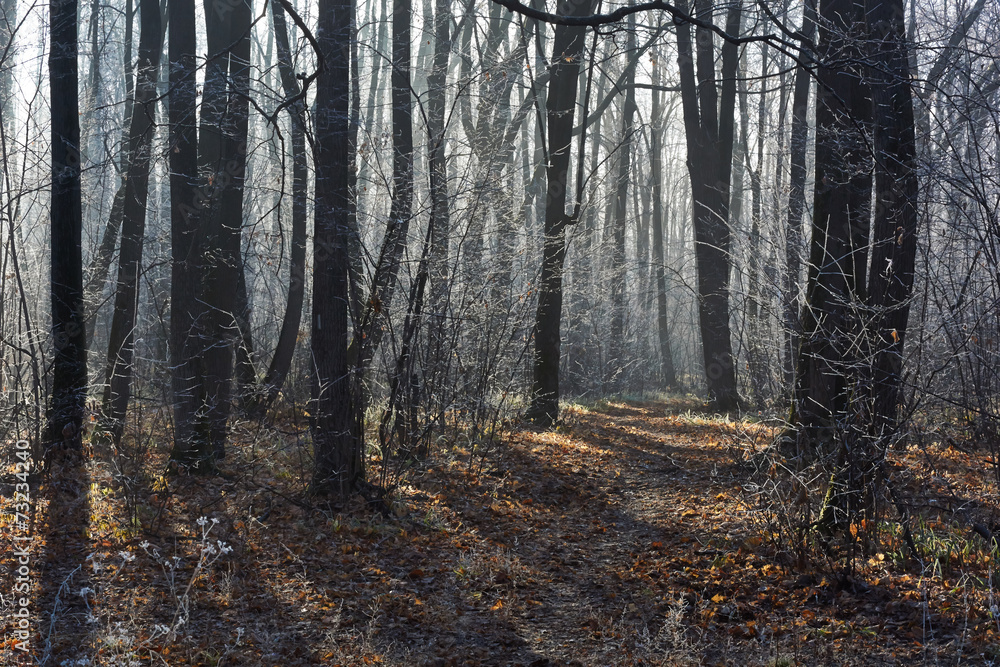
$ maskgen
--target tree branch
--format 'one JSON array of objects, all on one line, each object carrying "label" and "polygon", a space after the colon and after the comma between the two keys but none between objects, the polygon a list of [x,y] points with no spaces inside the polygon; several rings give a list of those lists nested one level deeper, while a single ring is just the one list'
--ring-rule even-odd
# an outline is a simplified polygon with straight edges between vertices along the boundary
[{"label": "tree branch", "polygon": [[[711,22],[699,19],[671,4],[660,0],[654,0],[630,6],[621,7],[607,14],[594,14],[587,16],[573,16],[553,14],[535,9],[523,4],[518,0],[491,0],[513,12],[518,13],[530,18],[552,24],[570,26],[596,27],[619,22],[630,14],[654,10],[665,11],[671,15],[675,24],[690,24],[713,32],[726,41],[737,45],[762,41],[781,46],[799,48],[794,42],[784,39],[773,33],[743,37],[731,35]],[[802,37],[793,34],[795,41],[803,41]]]}]

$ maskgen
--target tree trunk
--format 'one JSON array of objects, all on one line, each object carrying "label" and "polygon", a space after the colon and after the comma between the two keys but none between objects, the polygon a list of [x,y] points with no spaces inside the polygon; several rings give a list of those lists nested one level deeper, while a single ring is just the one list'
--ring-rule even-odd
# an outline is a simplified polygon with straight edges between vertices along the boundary
[{"label": "tree trunk", "polygon": [[[821,419],[832,419],[842,432],[837,435],[837,463],[818,525],[820,529],[832,533],[871,515],[877,501],[879,472],[888,443],[896,434],[903,345],[906,331],[915,265],[917,222],[917,187],[913,100],[901,0],[871,0],[863,5],[855,4],[850,15],[841,7],[839,15],[854,18],[851,34],[858,34],[857,26],[865,27],[866,48],[855,47],[869,64],[865,73],[870,77],[871,106],[856,90],[838,90],[856,97],[839,96],[851,104],[851,122],[872,121],[875,182],[875,206],[872,216],[872,265],[865,282],[865,259],[855,250],[862,236],[867,243],[869,229],[848,216],[849,228],[827,226],[827,246],[839,247],[848,261],[841,272],[848,275],[833,284],[846,292],[854,303],[861,302],[861,323],[842,325],[843,315],[833,320],[854,334],[838,347],[835,340],[818,350],[838,355],[826,365],[839,374],[844,387],[823,414],[807,413],[806,402],[811,406],[819,392],[799,396],[800,429],[816,429],[815,422],[830,429]],[[871,196],[871,182],[866,175],[854,177],[858,184],[842,179],[843,198],[851,205]],[[810,299],[817,320],[837,313],[837,304],[824,303],[822,297],[839,296],[831,290],[824,291],[823,274],[817,276],[815,293],[822,310]],[[817,148],[817,184],[820,165],[827,183],[844,174],[829,168],[829,158],[844,158],[825,147],[823,155]],[[819,95],[824,107],[847,114],[830,101],[822,88]],[[856,143],[840,137],[837,145],[852,149]],[[860,171],[856,162],[836,162],[845,167]],[[839,335],[815,326],[804,331]],[[817,214],[833,207],[822,208],[817,185]],[[837,5],[820,9],[824,19]],[[869,118],[859,114],[859,108],[869,110]],[[841,236],[831,243],[835,231]],[[830,47],[839,45],[831,38]]]},{"label": "tree trunk", "polygon": [[[867,164],[870,159],[863,131],[869,117],[867,97],[858,73],[849,65],[824,65],[817,70],[818,88],[816,119],[816,165],[813,222],[806,307],[803,314],[793,418],[798,430],[799,454],[829,452],[837,437],[836,430],[846,416],[849,385],[858,333],[856,313],[863,291],[869,230],[870,173]],[[818,54],[820,63],[835,63],[858,55],[853,36],[863,24],[863,7],[853,0],[827,0],[821,4]]]},{"label": "tree trunk", "polygon": [[[308,178],[305,137],[305,104],[301,99],[289,106],[292,161],[292,218],[291,223],[289,283],[285,310],[277,344],[264,380],[264,404],[269,405],[274,401],[286,378],[293,358],[302,316],[305,287],[305,266],[307,235],[307,200]],[[270,3],[274,26],[279,72],[285,96],[289,99],[296,98],[301,92],[293,67],[284,9],[279,1]]]},{"label": "tree trunk", "polygon": [[[565,243],[566,228],[569,218],[565,210],[567,188],[569,184],[569,166],[577,93],[578,74],[585,43],[585,28],[561,26],[555,28],[547,102],[546,118],[549,159],[546,169],[547,177],[542,265],[538,285],[538,299],[534,329],[535,338],[531,403],[525,415],[542,426],[550,425],[558,418],[559,404],[560,329],[562,305],[562,276],[566,250]],[[593,0],[559,0],[556,12],[562,15],[587,16],[593,11]]]},{"label": "tree trunk", "polygon": [[175,376],[175,437],[174,460],[202,471],[212,470],[215,460],[223,458],[232,396],[234,341],[240,335],[236,319],[236,294],[238,287],[248,119],[251,9],[248,3],[205,3],[208,54],[200,116],[201,128],[195,138],[193,123],[195,96],[193,91],[194,38],[174,32],[193,30],[194,7],[186,0],[181,0],[169,17],[172,73],[170,121],[175,138],[171,159],[171,188],[174,211],[182,220],[174,221],[174,268],[172,290],[172,330],[176,318],[174,370]]},{"label": "tree trunk", "polygon": [[349,124],[349,147],[348,154],[350,161],[348,176],[348,186],[350,195],[348,215],[348,227],[350,235],[349,255],[349,289],[352,323],[358,323],[362,314],[365,283],[365,274],[363,266],[363,256],[364,252],[359,227],[359,197],[358,184],[360,112],[361,99],[360,92],[360,80],[358,24],[358,0],[352,0],[350,11],[352,37],[350,51],[351,102]]},{"label": "tree trunk", "polygon": [[[715,51],[711,32],[703,27],[697,30],[697,78],[689,23],[678,27],[678,57],[689,171],[692,188],[700,325],[707,385],[710,402],[718,410],[731,410],[740,406],[731,342],[729,316],[730,231],[729,220],[729,196],[736,99],[737,46],[724,43],[721,74],[722,86],[720,100],[715,73]],[[726,31],[731,34],[738,33],[741,22],[741,5],[736,1],[727,12]],[[711,7],[706,6],[707,0],[697,0],[694,13],[705,20],[711,20]]]},{"label": "tree trunk", "polygon": [[[124,213],[124,208],[126,183],[123,178],[115,193],[105,229],[101,238],[101,242],[85,274],[84,297],[86,330],[86,336],[89,348],[92,342],[103,290],[106,285],[119,235]],[[134,95],[133,78],[134,70],[131,59],[132,35],[133,0],[126,0],[125,11],[124,57],[125,65],[125,86],[126,100],[123,118],[125,127],[122,142],[125,148],[121,155],[120,171],[123,177],[127,173],[130,159],[128,150]],[[92,76],[96,77],[99,70],[96,66]]]},{"label": "tree trunk", "polygon": [[871,433],[884,448],[886,438],[892,435],[897,427],[897,413],[902,367],[902,354],[909,313],[909,302],[913,284],[917,237],[917,186],[914,110],[902,0],[869,0],[867,11],[871,42],[875,45],[873,75],[874,145],[876,155],[874,237],[868,291],[870,307],[877,318],[876,330],[872,337],[875,346],[871,387],[873,394]]},{"label": "tree trunk", "polygon": [[[429,309],[428,363],[429,373],[427,380],[430,391],[436,392],[445,378],[445,356],[446,352],[445,327],[447,320],[449,276],[448,263],[450,228],[450,217],[447,181],[447,166],[445,148],[446,85],[452,44],[450,30],[451,17],[450,0],[436,0],[433,29],[435,44],[431,71],[428,75],[428,94],[427,115],[429,186],[431,204],[430,219],[430,244],[428,264],[428,278],[430,282]],[[439,413],[439,421],[443,421],[444,415]]]},{"label": "tree trunk", "polygon": [[128,168],[126,172],[117,285],[114,312],[109,337],[106,372],[106,385],[103,400],[104,430],[109,431],[115,444],[120,444],[123,433],[125,416],[131,395],[136,320],[138,304],[138,280],[142,265],[143,245],[151,156],[150,152],[155,122],[157,77],[162,44],[162,24],[158,0],[140,0],[140,38],[136,68],[136,81],[128,141]]},{"label": "tree trunk", "polygon": [[654,88],[652,93],[651,154],[652,194],[652,250],[655,275],[657,314],[657,325],[660,359],[661,378],[664,388],[670,390],[678,385],[672,354],[667,309],[667,284],[665,268],[665,250],[664,237],[662,151],[664,116],[660,98],[660,92],[656,87],[660,85],[662,66],[658,58],[652,64],[653,72],[652,77]]},{"label": "tree trunk", "polygon": [[241,237],[249,113],[249,88],[251,9],[247,0],[229,5],[206,0],[205,7],[209,59],[202,105],[202,120],[199,136],[200,165],[205,183],[202,189],[208,196],[201,221],[204,245],[201,253],[204,268],[202,300],[205,305],[203,320],[207,326],[202,330],[205,373],[205,424],[216,458],[224,458],[227,427],[233,395],[234,352],[241,335],[237,305],[241,256]]},{"label": "tree trunk", "polygon": [[[767,116],[767,95],[766,91],[768,52],[766,43],[761,49],[761,90],[758,102],[756,168],[751,164],[746,127],[744,122],[742,154],[750,179],[752,200],[751,207],[751,226],[748,252],[749,264],[747,268],[748,282],[747,298],[748,324],[747,358],[749,369],[751,392],[755,404],[760,407],[764,403],[768,372],[765,346],[762,340],[762,317],[761,260],[762,248],[761,227],[763,211],[762,186],[764,163],[764,132]],[[745,92],[741,105],[746,108]]]},{"label": "tree trunk", "polygon": [[318,35],[324,62],[317,81],[315,132],[316,199],[313,256],[313,303],[311,349],[314,366],[312,388],[315,403],[312,423],[315,463],[311,488],[313,492],[345,498],[354,490],[364,474],[360,438],[356,431],[347,350],[349,310],[348,269],[349,217],[349,129],[347,125],[350,90],[349,82],[350,0],[320,0],[318,8]]},{"label": "tree trunk", "polygon": [[[622,136],[618,151],[618,172],[615,186],[614,215],[612,233],[610,289],[611,297],[611,320],[610,325],[608,383],[614,392],[620,392],[624,389],[623,376],[625,361],[625,324],[627,293],[626,278],[626,236],[628,191],[633,145],[634,119],[636,111],[634,68],[628,68],[629,75],[625,81],[625,98],[622,110]],[[626,39],[626,53],[631,54],[635,49],[634,15],[630,15],[629,28]]]},{"label": "tree trunk", "polygon": [[381,341],[391,309],[391,304],[397,281],[402,254],[406,244],[412,213],[413,185],[413,157],[412,112],[410,81],[410,29],[411,7],[410,0],[401,0],[395,7],[392,20],[392,70],[393,190],[388,223],[373,277],[371,291],[354,338],[354,345],[357,357],[355,375],[355,400],[360,399],[364,375]]},{"label": "tree trunk", "polygon": [[202,472],[212,467],[212,451],[207,439],[199,438],[196,426],[199,407],[203,400],[201,378],[204,372],[196,349],[195,312],[199,307],[196,295],[201,278],[194,235],[198,228],[200,215],[195,205],[198,181],[196,108],[197,98],[197,83],[195,74],[197,66],[195,10],[194,0],[172,0],[168,4],[169,42],[169,158],[171,211],[171,284],[170,349],[174,411],[174,445],[171,458]]},{"label": "tree trunk", "polygon": [[[808,113],[811,72],[801,65],[796,72],[794,83],[791,136],[790,141],[790,169],[786,227],[785,232],[786,267],[783,298],[785,339],[784,364],[783,369],[786,387],[791,387],[794,380],[794,359],[798,351],[801,328],[799,319],[800,301],[798,294],[802,262],[802,218],[805,207],[806,155],[808,139]],[[805,0],[802,35],[811,41],[815,33],[815,16],[816,0]],[[799,58],[804,65],[812,62],[812,52],[804,45],[800,50]]]},{"label": "tree trunk", "polygon": [[[123,179],[116,191],[100,243],[87,269],[84,294],[86,337],[89,345],[92,340],[104,289],[107,283],[114,257],[114,251],[118,245],[124,211],[126,183]],[[127,156],[124,161],[127,172]],[[126,135],[125,140],[127,146],[129,139]]]},{"label": "tree trunk", "polygon": [[59,445],[75,451],[82,448],[82,422],[88,381],[83,296],[81,169],[78,105],[78,4],[76,0],[52,0],[50,7],[50,49],[49,60],[51,120],[51,263],[51,309],[53,344],[53,377],[45,440],[48,446]]}]

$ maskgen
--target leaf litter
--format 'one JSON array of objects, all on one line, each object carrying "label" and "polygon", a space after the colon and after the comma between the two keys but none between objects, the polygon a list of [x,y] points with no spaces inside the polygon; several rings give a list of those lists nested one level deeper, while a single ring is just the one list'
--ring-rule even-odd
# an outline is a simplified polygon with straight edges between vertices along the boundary
[{"label": "leaf litter", "polygon": [[[228,466],[235,472],[217,478],[153,477],[146,494],[130,508],[110,466],[91,457],[81,473],[46,480],[36,494],[33,551],[33,660],[42,657],[51,608],[70,565],[89,556],[85,596],[64,596],[62,612],[84,620],[73,639],[76,664],[265,665],[806,665],[983,664],[1000,656],[1000,616],[994,596],[996,548],[969,528],[995,519],[998,499],[974,453],[943,445],[892,453],[889,465],[904,500],[922,511],[913,529],[923,562],[908,557],[902,538],[888,524],[879,550],[853,558],[850,570],[819,557],[795,560],[745,490],[745,460],[754,453],[743,433],[766,426],[689,413],[690,401],[617,401],[569,408],[556,430],[516,429],[487,462],[459,447],[441,450],[408,474],[393,496],[389,517],[361,499],[348,506],[317,508],[306,502],[288,461],[261,465],[236,443]],[[54,529],[65,516],[56,485],[73,488],[89,512],[86,530]],[[200,516],[216,520],[211,537],[234,549],[197,573]],[[174,560],[176,581],[189,586],[185,622],[174,637],[160,631],[178,616],[179,590],[153,552]],[[0,653],[2,664],[19,664],[10,636],[11,617]],[[15,570],[12,549],[0,556],[5,577]],[[7,519],[0,529],[9,545],[15,528]]]}]

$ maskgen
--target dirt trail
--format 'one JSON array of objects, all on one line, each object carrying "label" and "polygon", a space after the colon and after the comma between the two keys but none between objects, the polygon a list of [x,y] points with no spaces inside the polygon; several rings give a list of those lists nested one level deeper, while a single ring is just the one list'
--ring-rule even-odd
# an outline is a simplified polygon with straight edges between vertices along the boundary
[{"label": "dirt trail", "polygon": [[[571,409],[555,431],[518,433],[497,468],[500,479],[479,478],[477,487],[454,485],[442,500],[463,528],[478,535],[477,549],[486,554],[484,568],[495,572],[481,580],[455,581],[464,594],[482,592],[488,612],[501,622],[483,622],[490,631],[474,643],[489,651],[472,655],[483,664],[557,665],[720,664],[813,664],[890,664],[927,658],[927,649],[912,640],[922,621],[918,597],[911,592],[892,608],[883,589],[846,590],[831,576],[781,567],[761,539],[741,491],[743,451],[733,423],[679,412],[675,403],[608,403],[592,410]],[[898,616],[895,627],[887,625],[884,612],[890,607]],[[902,627],[909,636],[884,637],[885,630]]]},{"label": "dirt trail", "polygon": [[[319,511],[295,500],[302,473],[287,460],[255,461],[256,477],[175,478],[148,500],[163,518],[154,533],[128,537],[120,528],[128,520],[108,473],[95,474],[89,500],[93,517],[84,551],[110,563],[127,551],[137,556],[117,575],[111,567],[92,574],[93,654],[128,636],[156,664],[191,665],[228,664],[268,666],[389,664],[410,667],[425,665],[828,665],[955,664],[959,647],[968,665],[986,659],[997,641],[985,594],[969,573],[986,576],[990,557],[963,547],[963,569],[939,569],[945,576],[929,578],[889,552],[876,554],[848,585],[823,562],[792,568],[741,491],[743,446],[734,431],[753,427],[699,416],[679,402],[608,403],[591,408],[569,408],[560,427],[549,431],[521,430],[483,459],[460,447],[442,448],[398,492],[388,519],[360,501],[353,507]],[[190,620],[173,643],[149,639],[153,627],[170,621],[177,607],[161,567],[137,544],[148,538],[150,551],[179,556],[181,582],[193,571],[200,515],[220,520],[213,534],[235,548],[192,587]],[[906,484],[926,494],[928,474],[910,458]],[[233,470],[251,469],[247,448],[233,447]],[[937,466],[932,474],[957,479],[958,470]]]}]

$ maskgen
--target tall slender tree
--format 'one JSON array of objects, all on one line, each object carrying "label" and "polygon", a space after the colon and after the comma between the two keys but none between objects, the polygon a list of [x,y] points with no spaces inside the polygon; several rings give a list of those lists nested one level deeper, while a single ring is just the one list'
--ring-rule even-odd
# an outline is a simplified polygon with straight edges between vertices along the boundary
[{"label": "tall slender tree", "polygon": [[201,309],[199,317],[204,390],[203,421],[199,428],[203,437],[208,437],[215,458],[224,458],[228,423],[233,394],[234,353],[240,337],[238,291],[242,268],[241,241],[249,114],[249,87],[251,24],[252,17],[250,0],[233,0],[229,2],[206,1],[205,15],[208,53],[200,119],[199,142],[199,168],[201,173],[202,193],[199,239],[202,271],[199,298]]},{"label": "tall slender tree", "polygon": [[[608,369],[611,376],[610,386],[619,392],[623,387],[621,375],[625,360],[625,320],[627,309],[626,258],[627,204],[632,159],[634,126],[637,109],[635,90],[635,67],[628,67],[625,82],[625,94],[622,111],[621,139],[618,151],[618,171],[615,182],[614,203],[614,215],[611,237],[611,312],[609,354],[612,367]],[[630,15],[626,35],[626,53],[629,57],[635,51],[636,45],[634,15]],[[578,160],[584,160],[582,154]]]},{"label": "tall slender tree", "polygon": [[308,170],[305,135],[306,127],[306,106],[304,100],[300,98],[301,88],[295,74],[289,40],[285,11],[280,2],[270,2],[272,14],[278,58],[279,73],[286,98],[298,100],[289,106],[292,161],[291,218],[291,229],[289,265],[289,280],[286,304],[278,341],[264,380],[263,396],[267,405],[276,398],[290,369],[301,322],[304,301],[306,269]]},{"label": "tall slender tree", "polygon": [[162,43],[162,24],[158,0],[140,0],[140,36],[134,93],[128,143],[128,167],[125,182],[118,274],[114,311],[109,337],[106,371],[106,383],[103,401],[104,425],[116,443],[121,442],[125,416],[131,393],[138,300],[138,280],[142,264],[146,209],[151,158],[151,145],[155,124],[156,102],[156,87]]},{"label": "tall slender tree", "polygon": [[[716,55],[712,30],[706,27],[696,26],[696,46],[692,44],[690,23],[682,23],[677,29],[678,56],[689,175],[691,180],[698,289],[698,304],[705,373],[710,400],[716,409],[731,410],[740,405],[730,331],[729,289],[731,232],[729,214],[730,182],[734,137],[738,51],[736,45],[728,41],[723,44],[721,72],[718,78],[715,71]],[[738,35],[742,16],[741,1],[729,4],[725,26],[727,34]],[[708,24],[712,23],[714,10],[711,0],[694,0],[693,11],[695,17]],[[686,12],[686,3],[680,7]]]},{"label": "tall slender tree", "polygon": [[195,236],[199,223],[199,213],[194,204],[198,186],[197,129],[197,65],[195,8],[194,0],[172,0],[168,4],[169,101],[168,112],[170,150],[168,154],[170,179],[171,239],[170,355],[174,420],[174,446],[171,458],[201,470],[211,466],[212,454],[208,441],[196,438],[196,422],[202,397],[200,385],[203,370],[194,347],[193,326],[195,322],[196,296],[199,283]]},{"label": "tall slender tree", "polygon": [[676,387],[677,381],[670,338],[670,332],[667,305],[666,259],[664,233],[663,170],[663,137],[665,118],[660,92],[662,65],[656,53],[652,65],[652,94],[650,151],[652,215],[651,219],[652,243],[652,259],[654,266],[654,274],[657,309],[657,325],[662,381],[665,388]]},{"label": "tall slender tree", "polygon": [[[533,373],[531,402],[526,414],[529,419],[541,425],[551,425],[558,417],[559,401],[560,332],[563,289],[563,272],[566,249],[566,230],[571,218],[566,209],[573,127],[576,109],[578,76],[585,43],[585,27],[558,25],[554,32],[546,110],[546,134],[548,145],[547,183],[542,264],[538,285],[538,301],[535,315]],[[565,16],[589,16],[593,10],[593,0],[559,0],[556,13]]]},{"label": "tall slender tree", "polygon": [[350,0],[320,0],[318,7],[318,39],[321,61],[317,85],[314,158],[316,174],[316,194],[313,254],[313,298],[311,348],[313,367],[312,391],[315,404],[312,423],[315,463],[311,487],[314,492],[344,497],[354,491],[364,475],[359,437],[356,431],[347,348],[349,312],[348,276],[349,212],[349,132]]},{"label": "tall slender tree", "polygon": [[918,222],[917,207],[918,182],[917,177],[914,105],[902,0],[869,0],[866,15],[875,64],[871,69],[873,93],[874,147],[876,153],[872,261],[868,288],[869,306],[876,315],[873,358],[871,435],[884,445],[884,439],[893,435],[897,427],[899,396],[902,374],[903,346],[907,330],[916,259]]},{"label": "tall slender tree", "polygon": [[[430,391],[440,394],[441,384],[445,379],[446,331],[449,284],[448,258],[450,241],[450,213],[448,193],[446,149],[446,123],[447,79],[452,45],[450,0],[435,0],[434,15],[434,50],[431,70],[427,76],[428,91],[427,114],[429,190],[431,205],[429,225],[430,241],[428,269],[430,283],[428,352],[430,373],[428,379]],[[444,417],[442,409],[437,418],[442,422]]]},{"label": "tall slender tree", "polygon": [[83,295],[81,170],[78,100],[78,0],[50,0],[50,48],[49,61],[51,121],[51,170],[52,176],[50,218],[50,288],[53,346],[52,398],[49,408],[45,440],[49,445],[58,444],[75,451],[82,447],[82,424],[87,387],[87,363]]},{"label": "tall slender tree", "polygon": [[805,0],[801,34],[809,41],[804,41],[799,53],[800,66],[795,75],[792,105],[792,119],[790,145],[790,166],[787,208],[788,215],[785,231],[786,269],[783,299],[783,314],[785,334],[784,368],[785,384],[790,387],[794,379],[795,356],[799,347],[800,331],[799,311],[801,300],[799,296],[802,265],[802,220],[805,207],[806,159],[809,129],[808,122],[809,93],[812,80],[811,74],[805,66],[812,62],[813,53],[807,45],[815,36],[816,0]]},{"label": "tall slender tree", "polygon": [[248,0],[228,2],[206,2],[205,13],[208,52],[198,129],[195,118],[197,96],[193,1],[182,0],[169,6],[171,77],[170,108],[171,142],[172,257],[171,320],[175,442],[172,459],[202,472],[214,469],[216,459],[223,458],[232,391],[234,341],[239,335],[236,314],[248,124],[251,8]]},{"label": "tall slender tree", "polygon": [[393,153],[392,192],[389,217],[372,280],[371,291],[363,309],[354,340],[356,359],[355,384],[355,398],[360,398],[366,370],[381,341],[386,328],[385,319],[389,315],[396,287],[402,255],[406,244],[412,215],[413,197],[413,148],[411,82],[410,73],[411,61],[410,26],[412,13],[411,0],[401,0],[395,4],[392,16],[392,71],[390,76],[392,91],[392,149]]},{"label": "tall slender tree", "polygon": [[[133,0],[126,0],[124,41],[126,74],[125,79],[125,87],[126,97],[124,118],[123,147],[120,171],[123,177],[113,197],[112,204],[99,246],[86,270],[84,292],[86,325],[88,345],[92,343],[99,308],[114,258],[114,252],[118,244],[124,214],[126,182],[124,177],[128,170],[130,131],[134,97],[131,47],[133,40],[132,20],[133,14]],[[92,58],[91,82],[99,80],[98,58]],[[92,11],[92,16],[97,16],[96,6]],[[99,50],[92,46],[95,53]],[[91,88],[97,85],[92,83]]]}]

